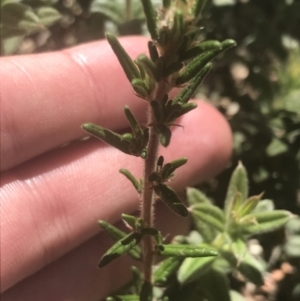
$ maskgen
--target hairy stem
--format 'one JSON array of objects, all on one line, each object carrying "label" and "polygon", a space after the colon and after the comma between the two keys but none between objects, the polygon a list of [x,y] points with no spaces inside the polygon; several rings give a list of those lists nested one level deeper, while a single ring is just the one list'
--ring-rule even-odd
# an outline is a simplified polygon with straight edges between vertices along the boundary
[{"label": "hairy stem", "polygon": [[[142,203],[141,210],[141,217],[144,222],[144,227],[153,227],[153,207],[154,195],[153,186],[152,182],[149,182],[148,179],[149,175],[155,170],[159,143],[158,137],[154,131],[154,127],[150,125],[149,134],[148,151],[148,155],[144,162],[143,186],[141,198]],[[152,266],[154,259],[153,238],[147,235],[143,237],[143,245],[142,249],[143,253],[144,275],[144,281],[152,283]],[[168,85],[163,81],[161,81],[157,88],[154,99],[160,102],[165,94],[168,93]],[[154,122],[152,111],[149,104],[148,120],[148,124],[152,125]]]}]

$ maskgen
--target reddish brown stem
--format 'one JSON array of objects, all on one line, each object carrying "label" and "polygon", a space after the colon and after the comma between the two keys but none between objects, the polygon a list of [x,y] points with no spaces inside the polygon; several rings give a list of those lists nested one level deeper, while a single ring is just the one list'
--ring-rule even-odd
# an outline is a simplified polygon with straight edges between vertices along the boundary
[{"label": "reddish brown stem", "polygon": [[[153,227],[153,207],[154,195],[153,186],[152,182],[148,182],[148,178],[153,171],[155,170],[158,151],[159,143],[158,137],[154,131],[154,127],[152,125],[149,130],[149,140],[147,149],[148,151],[148,156],[145,160],[144,164],[143,187],[141,198],[142,203],[141,210],[141,217],[144,222],[144,227]],[[143,253],[143,263],[144,267],[143,271],[144,275],[144,281],[152,283],[152,267],[154,259],[153,241],[152,237],[147,235],[143,237],[143,245],[142,249]],[[168,86],[162,80],[157,88],[154,99],[160,102],[165,94],[168,93]],[[153,124],[155,123],[151,109],[149,105],[148,124]]]}]

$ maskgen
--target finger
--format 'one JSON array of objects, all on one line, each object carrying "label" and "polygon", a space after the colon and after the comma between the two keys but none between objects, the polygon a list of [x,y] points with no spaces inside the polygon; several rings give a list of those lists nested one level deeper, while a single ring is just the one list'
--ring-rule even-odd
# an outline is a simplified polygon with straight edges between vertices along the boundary
[{"label": "finger", "polygon": [[[52,300],[61,301],[69,300],[84,301],[92,301],[101,300],[110,294],[112,294],[132,278],[130,267],[133,265],[138,266],[139,262],[131,260],[129,256],[124,256],[112,262],[107,266],[101,269],[97,269],[97,264],[100,258],[113,243],[106,233],[103,232],[43,269],[39,272],[21,282],[4,293],[1,297],[1,301],[13,301],[17,300],[28,301],[54,301]],[[176,216],[164,206],[160,205],[157,211],[157,219],[156,223],[158,228],[162,230],[162,234],[170,237],[169,232],[178,234],[186,233],[188,224],[186,219]],[[165,224],[165,220],[170,221]],[[122,226],[119,223],[118,227]]]},{"label": "finger", "polygon": [[[5,170],[36,156],[51,149],[83,136],[84,132],[80,128],[81,124],[87,122],[96,122],[111,129],[119,129],[125,122],[122,105],[127,104],[142,116],[144,111],[140,109],[146,104],[133,95],[131,87],[110,47],[106,41],[100,41],[57,52],[34,55],[7,57],[0,59],[1,103],[1,151],[2,159],[1,170]],[[146,37],[126,37],[119,40],[133,58],[142,52],[146,52]]]},{"label": "finger", "polygon": [[[2,258],[2,290],[6,289],[22,279],[35,272],[94,235],[98,230],[96,223],[96,219],[103,219],[112,222],[116,221],[122,212],[133,212],[137,207],[138,203],[136,192],[118,172],[119,168],[125,167],[138,177],[141,173],[141,160],[123,154],[118,151],[98,142],[86,141],[56,151],[35,160],[16,169],[3,174],[3,181],[2,194],[3,198],[2,205],[1,233],[2,237],[1,252]],[[225,164],[230,154],[231,146],[231,137],[228,125],[219,113],[208,104],[200,102],[198,109],[184,116],[180,122],[184,126],[184,130],[178,127],[174,129],[174,137],[169,148],[160,150],[168,160],[184,156],[189,157],[189,162],[179,170],[174,183],[177,189],[183,188],[194,181],[198,182],[218,172]]]}]

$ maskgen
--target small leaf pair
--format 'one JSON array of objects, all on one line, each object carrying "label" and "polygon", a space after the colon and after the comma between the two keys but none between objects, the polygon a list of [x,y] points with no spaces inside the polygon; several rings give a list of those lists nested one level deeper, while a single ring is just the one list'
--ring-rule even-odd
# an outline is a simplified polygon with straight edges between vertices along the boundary
[{"label": "small leaf pair", "polygon": [[174,105],[176,104],[180,104],[182,105],[187,104],[198,88],[212,68],[212,64],[211,63],[207,63],[195,76],[195,77],[187,86],[183,88],[180,92],[173,100]]},{"label": "small leaf pair", "polygon": [[[127,234],[109,223],[101,220],[98,221],[98,222],[102,229],[105,230],[114,241],[117,241],[126,237]],[[133,258],[136,260],[141,260],[141,250],[139,246],[136,246],[134,249],[130,250],[128,254]]]},{"label": "small leaf pair", "polygon": [[188,211],[174,190],[168,186],[163,183],[170,179],[172,177],[175,170],[187,162],[187,158],[181,158],[170,162],[164,165],[164,160],[163,156],[160,156],[157,161],[156,171],[149,175],[148,181],[153,182],[155,192],[163,203],[165,203],[172,211],[181,216],[186,217],[188,216]]},{"label": "small leaf pair", "polygon": [[144,160],[147,156],[147,151],[146,147],[148,142],[149,135],[148,132],[148,128],[142,129],[140,125],[133,114],[130,110],[128,106],[125,106],[124,110],[127,118],[130,124],[133,133],[127,133],[122,135],[109,130],[100,126],[96,125],[92,123],[86,123],[82,125],[82,128],[90,134],[125,153],[128,154],[142,157]]},{"label": "small leaf pair", "polygon": [[140,73],[138,68],[134,63],[127,53],[118,40],[114,35],[110,33],[106,33],[106,38],[119,61],[119,62],[123,69],[130,83],[132,80],[136,78],[140,78]]},{"label": "small leaf pair", "polygon": [[[198,245],[176,244],[172,244],[168,245],[158,245],[157,250],[158,254],[169,257],[163,261],[154,273],[154,281],[155,285],[160,286],[166,286],[170,278],[178,269],[181,265],[183,261],[185,262],[188,260],[202,260],[207,261],[212,263],[215,259],[218,254],[216,250],[209,246],[204,244]],[[179,273],[179,280],[181,275]]]},{"label": "small leaf pair", "polygon": [[181,85],[189,81],[195,77],[206,65],[208,63],[212,60],[222,52],[236,45],[235,41],[231,40],[226,40],[222,42],[222,49],[218,50],[216,50],[208,51],[200,55],[195,58],[190,62],[187,65],[179,74],[176,80],[176,85],[180,86]]},{"label": "small leaf pair", "polygon": [[99,263],[98,266],[101,267],[105,266],[113,260],[127,253],[132,257],[137,260],[141,260],[141,249],[136,245],[139,243],[140,239],[137,234],[133,236],[134,232],[127,234],[114,226],[108,223],[103,221],[99,221],[100,226],[105,230],[106,230],[113,240],[117,242],[104,254]]},{"label": "small leaf pair", "polygon": [[175,120],[179,117],[183,115],[196,108],[198,104],[192,103],[175,103],[171,100],[168,100],[168,96],[166,94],[161,102],[155,101],[157,100],[152,100],[150,103],[154,117],[155,121],[152,125],[156,134],[158,135],[160,143],[165,147],[167,147],[171,140],[172,133],[170,129],[170,126],[174,125]]},{"label": "small leaf pair", "polygon": [[156,124],[156,127],[173,125],[175,120],[181,116],[196,108],[198,106],[194,103],[184,103],[176,102],[173,100],[163,99],[163,101],[159,102],[155,100],[151,101],[151,105],[155,120]]},{"label": "small leaf pair", "polygon": [[203,53],[203,52],[217,50],[222,50],[222,43],[218,42],[220,41],[212,40],[208,40],[196,44],[185,51],[182,51],[179,57],[181,61],[183,61],[191,59]]},{"label": "small leaf pair", "polygon": [[125,224],[130,230],[140,233],[143,228],[143,220],[134,216],[122,213],[124,214],[121,215],[123,220]]},{"label": "small leaf pair", "polygon": [[[134,90],[140,98],[148,99],[155,88],[155,82],[158,78],[158,73],[153,62],[148,58],[144,55],[140,55],[135,61],[133,61],[119,42],[117,38],[112,34],[106,32],[106,37],[116,56]],[[151,48],[153,53],[155,51]]]},{"label": "small leaf pair", "polygon": [[164,165],[163,166],[164,159],[163,155],[162,157],[161,155],[157,161],[157,164],[156,171],[149,175],[148,181],[157,182],[155,183],[159,184],[163,183],[169,180],[173,175],[174,171],[178,168],[182,166],[186,163],[188,159],[184,157],[185,158],[180,158],[172,161]]},{"label": "small leaf pair", "polygon": [[[241,219],[239,224],[240,232],[246,235],[254,235],[273,231],[278,229],[285,225],[293,216],[290,212],[283,210],[277,210],[269,212],[260,212],[254,213],[247,215],[242,219]],[[242,223],[244,219],[246,222]]]},{"label": "small leaf pair", "polygon": [[120,230],[112,225],[108,223],[103,221],[99,221],[100,226],[107,231],[110,236],[117,242],[103,255],[98,265],[100,268],[105,266],[115,259],[116,259],[123,255],[128,254],[135,259],[140,260],[141,258],[141,250],[138,245],[141,240],[143,236],[153,236],[158,243],[161,243],[162,238],[160,232],[154,228],[143,228],[143,221],[141,218],[137,218],[131,215],[126,214],[122,214],[122,218],[128,228],[132,231],[128,234]]},{"label": "small leaf pair", "polygon": [[[147,79],[146,75],[148,75],[153,81],[160,81],[162,74],[161,76],[160,71],[157,67],[154,61],[145,55],[144,54],[140,54],[134,61],[139,68],[142,76],[145,80]],[[146,72],[146,74],[142,74],[145,70]],[[155,57],[154,59],[158,60],[158,56],[157,59]],[[155,51],[153,50],[151,48],[151,51]],[[157,56],[158,54],[156,50]]]}]

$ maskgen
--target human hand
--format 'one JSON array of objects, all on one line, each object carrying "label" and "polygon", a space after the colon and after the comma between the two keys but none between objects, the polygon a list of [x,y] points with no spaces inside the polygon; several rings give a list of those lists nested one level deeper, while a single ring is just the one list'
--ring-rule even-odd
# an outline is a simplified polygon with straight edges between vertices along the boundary
[{"label": "human hand", "polygon": [[[93,122],[113,130],[122,131],[128,127],[122,108],[126,103],[141,121],[145,116],[146,107],[144,101],[135,97],[129,84],[111,49],[105,40],[80,46],[59,52],[1,58],[1,154],[2,158],[1,201],[1,279],[2,301],[67,301],[89,301],[100,300],[120,286],[129,277],[127,268],[131,261],[125,256],[100,270],[96,269],[98,260],[112,243],[105,233],[98,234],[97,220],[101,219],[112,223],[118,220],[122,212],[129,213],[138,208],[138,198],[134,189],[123,176],[118,173],[119,168],[129,169],[137,178],[141,173],[141,159],[129,156],[93,138],[85,141],[79,139],[87,135],[79,126],[85,122]],[[185,128],[175,127],[170,147],[160,151],[167,160],[187,156],[189,160],[176,175],[173,183],[178,190],[212,176],[225,166],[231,151],[231,135],[227,123],[217,111],[207,103],[199,102],[197,108],[177,121]],[[119,40],[132,57],[146,51],[146,37],[127,37]],[[174,223],[163,223],[164,233],[177,232],[182,225],[183,218],[175,218],[162,206],[163,213],[157,213],[159,223],[159,216]]]}]

